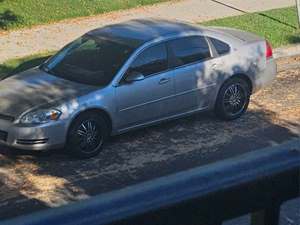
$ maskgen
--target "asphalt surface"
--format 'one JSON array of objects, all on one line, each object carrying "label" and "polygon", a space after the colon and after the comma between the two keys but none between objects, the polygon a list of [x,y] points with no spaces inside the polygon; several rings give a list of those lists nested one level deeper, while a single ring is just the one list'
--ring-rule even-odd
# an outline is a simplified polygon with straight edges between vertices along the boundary
[{"label": "asphalt surface", "polygon": [[[104,151],[97,157],[87,160],[78,160],[72,159],[61,150],[54,151],[47,154],[16,152],[0,146],[0,220],[26,214],[46,208],[59,206],[90,197],[96,194],[106,192],[153,178],[213,162],[272,145],[276,145],[300,136],[300,67],[294,66],[289,67],[293,62],[299,63],[299,58],[292,58],[288,60],[279,61],[280,68],[284,68],[284,71],[279,72],[276,80],[272,85],[257,93],[252,98],[248,112],[240,119],[229,122],[220,121],[208,113],[195,115],[190,117],[168,122],[152,127],[132,132],[112,138],[106,145]],[[300,207],[299,200],[295,200],[286,207],[283,217],[286,224],[296,225],[300,217]]]}]

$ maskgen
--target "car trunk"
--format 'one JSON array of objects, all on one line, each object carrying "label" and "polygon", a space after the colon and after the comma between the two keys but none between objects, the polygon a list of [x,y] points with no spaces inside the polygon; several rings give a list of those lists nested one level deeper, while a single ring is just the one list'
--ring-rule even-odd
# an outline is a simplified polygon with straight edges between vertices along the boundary
[{"label": "car trunk", "polygon": [[255,34],[248,32],[232,28],[218,27],[212,27],[212,29],[221,33],[224,33],[225,35],[229,35],[239,39],[240,40],[244,42],[251,43],[251,42],[264,41],[264,38],[261,37]]}]

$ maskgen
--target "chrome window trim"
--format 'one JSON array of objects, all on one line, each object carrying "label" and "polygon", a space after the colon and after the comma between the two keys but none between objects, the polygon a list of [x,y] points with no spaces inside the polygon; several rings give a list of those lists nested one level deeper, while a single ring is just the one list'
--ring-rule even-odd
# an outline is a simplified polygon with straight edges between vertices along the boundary
[{"label": "chrome window trim", "polygon": [[[231,45],[224,41],[219,39],[219,38],[214,37],[210,36],[206,36],[207,40],[211,46],[211,48],[215,51],[216,57],[214,58],[217,58],[228,55],[231,53],[232,53],[232,51],[233,47]],[[216,48],[213,44],[211,40],[212,38],[217,40],[223,42],[229,46],[229,50],[228,52],[223,54],[219,54]]]},{"label": "chrome window trim", "polygon": [[168,42],[170,41],[186,38],[199,37],[203,38],[206,42],[209,49],[210,57],[209,57],[199,60],[186,64],[182,64],[184,65],[177,66],[170,68],[172,70],[182,68],[184,67],[193,65],[202,63],[210,60],[214,58],[214,56],[210,45],[209,44],[207,39],[205,35],[191,35],[189,36],[179,37],[172,40],[168,40]]},{"label": "chrome window trim", "polygon": [[131,62],[129,66],[128,66],[126,70],[123,74],[121,80],[119,81],[119,85],[123,85],[124,84],[123,82],[127,72],[133,62],[145,51],[152,47],[154,47],[160,44],[164,44],[165,46],[167,59],[167,69],[162,71],[145,76],[145,79],[147,79],[147,78],[162,74],[163,73],[169,72],[171,69],[169,67],[169,54],[168,52],[166,43],[163,41],[161,42],[152,44],[140,51]]},{"label": "chrome window trim", "polygon": [[[145,79],[165,73],[170,72],[170,71],[180,69],[185,67],[194,66],[194,65],[203,63],[213,59],[217,57],[214,53],[213,55],[213,50],[207,37],[201,33],[196,32],[195,34],[194,32],[191,34],[179,35],[173,36],[166,38],[162,38],[154,40],[145,44],[136,50],[136,51],[128,60],[120,70],[121,74],[121,78],[119,79],[118,80],[116,85],[113,86],[117,87],[123,85],[124,83],[122,82],[127,71],[130,67],[130,66],[139,55],[144,51],[156,45],[163,43],[165,43],[166,47],[167,48],[167,43],[167,42],[172,41],[178,39],[192,37],[203,37],[208,45],[211,57],[193,62],[191,63],[175,67],[170,67],[168,64],[168,69],[163,71],[146,76],[145,75]],[[168,63],[169,61],[169,53],[168,48],[167,51]]]},{"label": "chrome window trim", "polygon": [[156,44],[157,44],[169,41],[180,38],[194,36],[198,36],[207,37],[200,31],[194,31],[190,32],[185,32],[181,34],[172,35],[174,34],[167,35],[164,37],[159,37],[157,38],[144,43],[144,44],[136,49],[123,65],[116,75],[112,81],[110,85],[117,87],[121,85],[122,85],[122,79],[125,74],[127,70],[131,64],[140,53],[144,50]]}]

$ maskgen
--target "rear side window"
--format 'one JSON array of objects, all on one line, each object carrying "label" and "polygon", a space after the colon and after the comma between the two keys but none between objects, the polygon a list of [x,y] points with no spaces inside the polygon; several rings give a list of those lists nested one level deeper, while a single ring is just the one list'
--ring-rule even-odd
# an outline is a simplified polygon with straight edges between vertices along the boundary
[{"label": "rear side window", "polygon": [[207,42],[204,37],[198,36],[192,36],[194,37],[189,37],[177,39],[169,42],[169,45],[170,51],[173,56],[172,65],[176,67],[200,61],[207,59],[211,57],[209,47]]},{"label": "rear side window", "polygon": [[165,44],[162,43],[144,50],[135,60],[130,67],[127,73],[136,72],[141,73],[145,76],[148,76],[157,73],[162,72],[168,69],[167,51],[166,48]]},{"label": "rear side window", "polygon": [[224,42],[214,38],[210,38],[210,40],[214,46],[218,54],[221,55],[228,53],[230,50],[230,46]]}]

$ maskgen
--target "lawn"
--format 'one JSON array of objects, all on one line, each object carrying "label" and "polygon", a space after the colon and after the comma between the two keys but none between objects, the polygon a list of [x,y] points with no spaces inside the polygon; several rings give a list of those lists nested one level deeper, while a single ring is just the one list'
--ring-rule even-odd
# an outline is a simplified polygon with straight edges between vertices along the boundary
[{"label": "lawn", "polygon": [[124,9],[167,1],[165,0],[0,0],[0,30],[7,30],[31,26],[33,25],[49,23],[65,19],[99,14],[116,10]]},{"label": "lawn", "polygon": [[284,45],[291,44],[300,43],[300,30],[296,28],[298,27],[296,9],[295,7],[288,7],[290,8],[285,8],[266,11],[257,13],[253,13],[239,16],[229,17],[221,19],[214,20],[202,23],[202,24],[206,25],[217,26],[223,26],[236,28],[248,31],[253,32],[259,35],[267,38],[271,43],[273,47],[279,47]]}]

